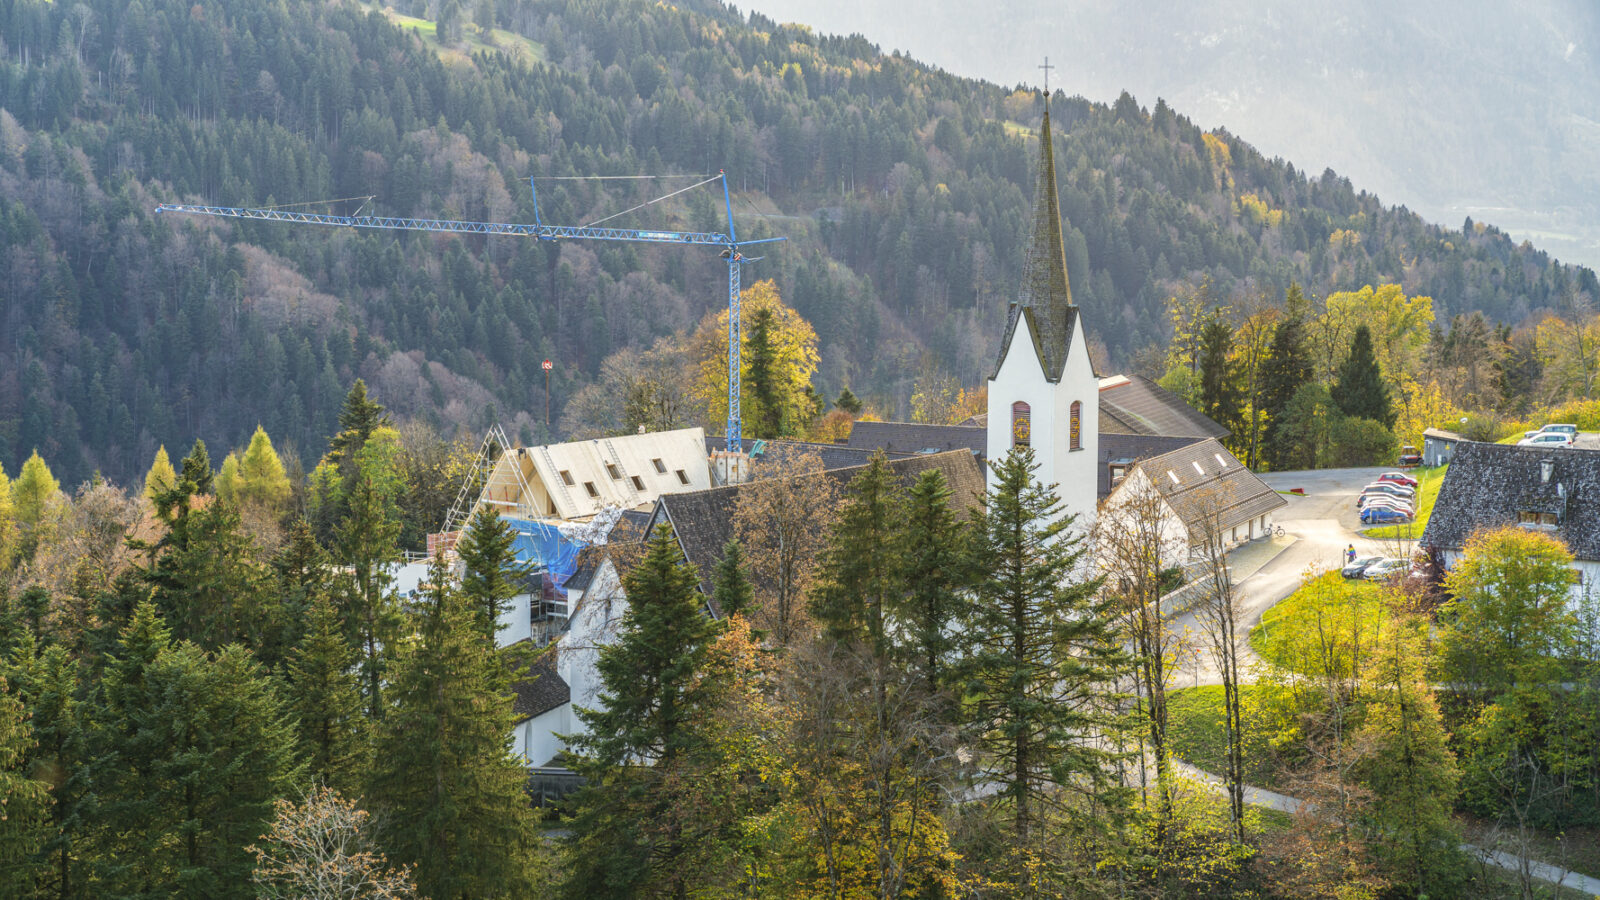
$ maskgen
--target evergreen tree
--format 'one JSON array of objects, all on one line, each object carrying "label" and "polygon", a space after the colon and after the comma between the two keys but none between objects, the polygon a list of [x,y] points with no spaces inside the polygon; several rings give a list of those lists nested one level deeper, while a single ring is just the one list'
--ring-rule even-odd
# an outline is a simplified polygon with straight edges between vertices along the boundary
[{"label": "evergreen tree", "polygon": [[456,548],[464,568],[461,591],[490,647],[496,646],[496,635],[500,627],[500,618],[509,608],[509,601],[522,591],[521,583],[533,572],[533,565],[518,560],[515,549],[516,531],[510,523],[501,518],[495,510],[485,504],[474,515]]},{"label": "evergreen tree", "polygon": [[785,417],[776,382],[776,349],[773,342],[773,312],[764,307],[757,310],[751,319],[750,331],[743,350],[743,365],[747,370],[744,379],[753,402],[746,417],[753,437],[778,438],[790,433],[785,430]]},{"label": "evergreen tree", "polygon": [[718,563],[714,573],[713,603],[721,616],[728,617],[743,613],[750,608],[754,600],[753,589],[748,577],[742,547],[737,538],[732,538],[724,545],[722,558]]},{"label": "evergreen tree", "polygon": [[1280,427],[1286,409],[1297,391],[1312,378],[1312,359],[1306,344],[1306,303],[1298,284],[1292,284],[1287,292],[1285,316],[1274,328],[1272,343],[1261,373],[1263,410],[1267,415],[1269,432],[1274,437],[1266,443],[1265,453],[1269,466],[1275,470],[1287,469],[1293,441]]},{"label": "evergreen tree", "polygon": [[300,745],[310,774],[324,784],[343,793],[357,793],[365,784],[370,754],[357,680],[353,672],[356,654],[344,638],[336,611],[326,597],[318,596],[311,606],[306,635],[288,659],[288,681],[293,692],[292,708],[297,717]]},{"label": "evergreen tree", "polygon": [[392,589],[391,564],[401,557],[396,543],[401,525],[371,479],[364,475],[358,478],[351,500],[349,513],[337,530],[336,539],[340,560],[350,568],[340,585],[341,616],[349,632],[349,640],[360,649],[364,696],[369,716],[378,720],[384,713],[382,694],[387,649],[393,647],[402,618]]},{"label": "evergreen tree", "polygon": [[1353,336],[1350,352],[1340,367],[1331,390],[1332,399],[1346,417],[1367,419],[1379,422],[1389,429],[1394,427],[1396,416],[1392,407],[1388,386],[1384,383],[1374,352],[1370,329],[1366,324],[1357,326]]},{"label": "evergreen tree", "polygon": [[287,792],[300,777],[294,732],[272,682],[242,647],[228,646],[213,659],[189,642],[173,645],[152,604],[144,603],[136,610],[107,669],[92,744],[97,748],[91,777],[99,800],[96,860],[104,893],[128,897],[192,896],[249,898],[252,861],[246,847],[259,837],[271,817],[273,800]]},{"label": "evergreen tree", "polygon": [[291,486],[281,461],[264,429],[258,425],[243,456],[239,461],[239,473],[238,502],[243,506],[251,506],[276,512],[284,507],[291,493]]},{"label": "evergreen tree", "polygon": [[298,644],[311,608],[318,599],[332,596],[335,578],[328,556],[316,539],[308,522],[303,518],[297,518],[290,526],[285,543],[272,564],[280,623],[272,643],[281,648],[280,655],[286,655],[289,649]]},{"label": "evergreen tree", "polygon": [[345,399],[343,408],[338,419],[339,432],[330,440],[328,455],[337,464],[342,466],[347,461],[351,461],[375,430],[390,423],[382,405],[369,399],[364,380],[357,378]]},{"label": "evergreen tree", "polygon": [[182,461],[179,484],[175,489],[181,489],[187,485],[185,492],[187,496],[211,494],[214,488],[213,480],[214,476],[206,446],[203,441],[197,439],[190,452]]},{"label": "evergreen tree", "polygon": [[845,386],[835,402],[835,406],[855,416],[860,415],[864,407],[862,402],[849,388]]},{"label": "evergreen tree", "polygon": [[252,540],[243,532],[237,508],[220,499],[169,523],[169,533],[156,544],[158,554],[152,566],[145,570],[145,578],[153,589],[151,598],[181,639],[189,640],[212,650],[237,641],[257,650],[266,647],[281,627],[281,610]]},{"label": "evergreen tree", "polygon": [[865,469],[851,481],[844,503],[818,567],[820,576],[813,593],[813,614],[832,641],[863,643],[874,656],[887,657],[889,649],[886,609],[896,602],[900,590],[901,552],[900,527],[904,520],[904,496],[882,450],[874,453]]},{"label": "evergreen tree", "polygon": [[562,893],[571,898],[630,897],[661,891],[666,884],[684,888],[675,866],[688,849],[674,832],[651,828],[652,820],[668,815],[652,792],[657,779],[698,742],[696,726],[705,722],[715,687],[702,675],[717,629],[703,611],[693,567],[686,565],[668,526],[660,525],[651,537],[644,558],[623,578],[628,605],[615,641],[600,648],[597,667],[602,687],[596,708],[578,710],[589,732],[573,739],[574,748],[580,755],[575,767],[589,782],[579,797],[570,840],[572,864]]},{"label": "evergreen tree", "polygon": [[953,622],[961,607],[961,593],[968,587],[968,531],[949,506],[951,494],[941,471],[924,471],[910,490],[904,510],[904,524],[900,541],[900,577],[903,593],[896,598],[891,611],[901,628],[899,655],[918,675],[929,696],[937,696],[949,687],[949,667],[956,648]]},{"label": "evergreen tree", "polygon": [[34,897],[40,870],[37,856],[47,837],[47,810],[49,803],[49,785],[35,778],[30,770],[29,759],[35,741],[28,722],[28,711],[4,679],[0,677],[0,812],[0,888],[0,900]]},{"label": "evergreen tree", "polygon": [[1236,368],[1231,359],[1234,347],[1233,329],[1217,312],[1209,318],[1201,329],[1198,359],[1201,411],[1214,421],[1236,433],[1242,417],[1241,406],[1243,399]]},{"label": "evergreen tree", "polygon": [[483,639],[475,613],[457,588],[441,559],[436,558],[430,570],[428,589],[413,623],[416,636],[398,652],[388,697],[392,709],[380,725],[376,751],[382,763],[373,770],[368,799],[385,824],[380,838],[390,859],[414,865],[419,893],[437,900],[536,896],[530,865],[537,837],[525,788],[526,768],[509,754],[513,716],[506,669]]},{"label": "evergreen tree", "polygon": [[31,771],[50,774],[47,834],[40,849],[41,865],[38,875],[39,896],[64,898],[86,896],[81,863],[83,832],[90,824],[93,799],[89,792],[87,757],[87,706],[80,699],[80,663],[61,646],[51,646],[40,653],[29,637],[15,650],[6,678],[16,687],[17,693],[29,713],[35,742],[28,758]]},{"label": "evergreen tree", "polygon": [[[18,549],[19,534],[15,514],[15,510],[10,487],[10,480],[6,475],[3,465],[0,465],[0,574],[9,570]],[[5,649],[0,645],[0,652]]]},{"label": "evergreen tree", "polygon": [[965,616],[963,685],[971,706],[971,721],[985,723],[977,738],[983,783],[995,788],[995,798],[1008,810],[1007,839],[1020,850],[1036,846],[1050,805],[1059,801],[1058,788],[1071,783],[1076,790],[1102,799],[1099,816],[1112,814],[1123,805],[1112,798],[1119,788],[1111,764],[1115,756],[1103,738],[1112,726],[1110,687],[1127,664],[1115,640],[1111,614],[1097,597],[1099,580],[1082,577],[1088,550],[1053,490],[1036,483],[1033,450],[1024,446],[993,462],[993,484],[974,526],[973,570],[981,574]]},{"label": "evergreen tree", "polygon": [[144,481],[144,496],[153,502],[156,496],[175,487],[177,482],[177,475],[171,463],[165,445],[160,445]]}]

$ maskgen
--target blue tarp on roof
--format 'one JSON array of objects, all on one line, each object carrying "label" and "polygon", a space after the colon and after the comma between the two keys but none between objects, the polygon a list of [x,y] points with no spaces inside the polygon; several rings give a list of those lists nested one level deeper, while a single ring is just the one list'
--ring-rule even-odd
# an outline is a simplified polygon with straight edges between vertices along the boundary
[{"label": "blue tarp on roof", "polygon": [[544,570],[553,588],[560,590],[576,569],[579,551],[588,544],[564,534],[554,525],[505,516],[506,521],[515,529],[514,551],[519,562],[536,566]]}]

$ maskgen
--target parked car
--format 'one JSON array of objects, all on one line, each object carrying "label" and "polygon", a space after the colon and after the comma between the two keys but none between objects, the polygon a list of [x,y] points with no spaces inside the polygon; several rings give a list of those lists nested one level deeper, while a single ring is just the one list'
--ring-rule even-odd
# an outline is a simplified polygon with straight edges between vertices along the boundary
[{"label": "parked car", "polygon": [[1565,434],[1574,438],[1578,435],[1578,430],[1576,424],[1547,424],[1541,429],[1539,433],[1558,433]]},{"label": "parked car", "polygon": [[1531,437],[1518,441],[1518,446],[1534,446],[1554,448],[1564,448],[1572,446],[1573,436],[1558,432],[1542,432]]},{"label": "parked car", "polygon": [[1383,482],[1391,482],[1415,489],[1418,487],[1418,481],[1410,476],[1398,471],[1383,472],[1376,481]]},{"label": "parked car", "polygon": [[1410,498],[1415,496],[1415,490],[1407,486],[1392,482],[1374,482],[1366,485],[1362,490],[1362,494],[1381,493],[1401,497]]},{"label": "parked car", "polygon": [[1402,524],[1410,522],[1413,518],[1411,514],[1403,510],[1385,506],[1374,506],[1361,510],[1360,522],[1365,525]]},{"label": "parked car", "polygon": [[1366,568],[1381,561],[1384,557],[1373,556],[1358,558],[1344,566],[1341,570],[1341,574],[1344,578],[1353,579],[1361,576]]},{"label": "parked car", "polygon": [[1372,510],[1383,510],[1401,515],[1409,519],[1414,518],[1415,512],[1413,508],[1402,503],[1392,503],[1377,501],[1365,505],[1362,509],[1362,513]]},{"label": "parked car", "polygon": [[1413,502],[1408,498],[1403,498],[1382,494],[1369,494],[1358,498],[1357,509],[1363,509],[1378,506],[1401,509],[1409,513],[1414,513],[1415,508]]},{"label": "parked car", "polygon": [[1422,457],[1415,446],[1407,445],[1402,448],[1401,454],[1398,459],[1398,465],[1403,468],[1415,467],[1420,465],[1422,461]]},{"label": "parked car", "polygon": [[1386,558],[1368,567],[1363,572],[1362,577],[1371,580],[1384,580],[1390,577],[1403,572],[1409,568],[1408,560],[1401,558]]}]

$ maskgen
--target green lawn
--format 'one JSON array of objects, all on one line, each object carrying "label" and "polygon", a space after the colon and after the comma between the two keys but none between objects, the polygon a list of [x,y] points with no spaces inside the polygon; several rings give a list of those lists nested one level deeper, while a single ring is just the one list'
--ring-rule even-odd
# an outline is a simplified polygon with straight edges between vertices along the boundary
[{"label": "green lawn", "polygon": [[542,45],[525,37],[503,29],[495,29],[486,36],[476,24],[466,23],[462,29],[463,40],[458,45],[446,46],[438,41],[436,22],[402,14],[390,7],[371,2],[362,4],[366,8],[380,10],[386,18],[404,29],[414,31],[443,59],[449,62],[468,62],[473,53],[501,51],[530,64],[544,59],[544,49]]},{"label": "green lawn", "polygon": [[1387,619],[1377,584],[1358,579],[1345,580],[1338,572],[1328,572],[1312,580],[1264,613],[1260,622],[1249,634],[1250,646],[1263,660],[1286,670],[1303,674],[1317,674],[1327,659],[1341,672],[1347,667],[1350,647],[1369,646]]},{"label": "green lawn", "polygon": [[1418,481],[1416,515],[1412,523],[1382,526],[1365,529],[1362,534],[1372,539],[1413,539],[1422,535],[1438,496],[1448,466],[1430,468],[1418,468],[1411,473]]}]

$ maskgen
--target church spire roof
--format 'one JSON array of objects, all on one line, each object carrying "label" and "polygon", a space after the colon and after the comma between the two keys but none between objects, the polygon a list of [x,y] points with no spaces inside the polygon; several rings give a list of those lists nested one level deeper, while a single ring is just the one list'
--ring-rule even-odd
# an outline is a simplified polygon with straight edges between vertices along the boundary
[{"label": "church spire roof", "polygon": [[1010,307],[1007,325],[996,367],[1004,360],[1019,319],[1029,318],[1036,343],[1035,349],[1049,381],[1059,380],[1077,321],[1077,308],[1072,300],[1066,267],[1054,159],[1048,93],[1039,136],[1040,146],[1030,240],[1024,252],[1021,283],[1018,298]]}]

